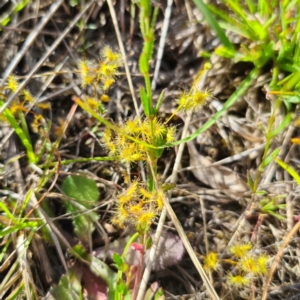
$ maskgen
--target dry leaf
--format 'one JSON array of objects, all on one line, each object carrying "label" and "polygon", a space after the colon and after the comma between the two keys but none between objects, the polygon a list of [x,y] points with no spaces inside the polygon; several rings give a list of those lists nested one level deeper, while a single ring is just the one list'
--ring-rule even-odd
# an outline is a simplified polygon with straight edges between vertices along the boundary
[{"label": "dry leaf", "polygon": [[233,192],[242,193],[248,191],[248,186],[235,172],[228,168],[223,166],[211,166],[212,162],[206,157],[199,154],[193,142],[188,142],[187,144],[190,156],[190,164],[192,172],[195,177],[205,184],[215,189],[229,189]]}]

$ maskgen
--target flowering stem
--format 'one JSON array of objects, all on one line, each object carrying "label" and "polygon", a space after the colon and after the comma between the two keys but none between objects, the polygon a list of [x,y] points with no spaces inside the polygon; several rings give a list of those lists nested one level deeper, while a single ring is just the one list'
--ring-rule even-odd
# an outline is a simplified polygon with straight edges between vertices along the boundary
[{"label": "flowering stem", "polygon": [[132,300],[134,300],[136,299],[140,284],[142,278],[143,268],[144,251],[140,251],[139,263],[137,267],[137,273],[136,275],[134,287],[132,296]]},{"label": "flowering stem", "polygon": [[180,105],[167,120],[167,122],[166,120],[164,124],[168,124],[168,122],[175,116],[173,115],[177,115],[176,114],[182,107],[182,105]]}]

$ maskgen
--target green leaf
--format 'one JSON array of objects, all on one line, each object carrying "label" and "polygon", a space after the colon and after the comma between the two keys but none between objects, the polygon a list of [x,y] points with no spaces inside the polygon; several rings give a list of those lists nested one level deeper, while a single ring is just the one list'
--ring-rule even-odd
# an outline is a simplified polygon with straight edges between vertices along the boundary
[{"label": "green leaf", "polygon": [[247,174],[247,182],[252,192],[254,192],[254,183],[250,173],[249,171]]},{"label": "green leaf", "polygon": [[25,0],[21,2],[15,7],[14,12],[18,12],[25,8],[26,5],[32,1],[30,0]]},{"label": "green leaf", "polygon": [[13,226],[7,227],[4,229],[0,231],[0,236],[1,238],[4,237],[9,234],[23,229],[27,229],[36,230],[34,229],[38,227],[38,222],[25,222]]},{"label": "green leaf", "polygon": [[93,223],[98,220],[98,215],[94,212],[88,212],[85,210],[93,208],[93,204],[98,200],[99,196],[99,192],[95,181],[91,179],[84,177],[84,173],[83,176],[77,176],[71,175],[66,178],[62,185],[62,189],[67,196],[77,199],[78,204],[70,201],[64,201],[67,211],[75,215],[72,220],[74,226],[74,230],[81,242],[85,244],[88,243],[89,238],[94,229]]},{"label": "green leaf", "polygon": [[166,91],[166,89],[164,89],[160,94],[157,104],[155,108],[155,110],[154,114],[156,115],[159,111],[164,95]]},{"label": "green leaf", "polygon": [[[22,143],[26,149],[27,156],[30,163],[35,163],[35,157],[32,145],[30,139],[25,133],[19,125],[17,121],[13,115],[10,111],[10,110],[6,108],[3,113],[3,114],[6,118],[8,121],[10,125],[15,131],[16,133],[19,137]],[[3,104],[4,106],[4,102],[1,99],[0,101],[0,108]]]},{"label": "green leaf", "polygon": [[286,115],[284,119],[277,128],[273,130],[270,134],[269,140],[270,139],[276,136],[292,122],[293,118],[292,113],[290,113]]},{"label": "green leaf", "polygon": [[166,192],[169,191],[175,188],[176,186],[176,184],[174,183],[163,183],[161,186],[161,187],[165,193]]},{"label": "green leaf", "polygon": [[272,211],[270,211],[267,213],[275,217],[280,220],[282,220],[282,221],[286,219],[285,217],[279,214]]},{"label": "green leaf", "polygon": [[116,265],[120,270],[124,262],[124,260],[119,254],[115,253],[114,252],[112,259],[113,257],[113,260]]},{"label": "green leaf", "polygon": [[71,6],[73,7],[79,4],[79,0],[69,0],[70,7]]},{"label": "green leaf", "polygon": [[259,168],[259,171],[263,171],[266,166],[270,164],[269,163],[275,159],[278,154],[280,150],[280,148],[276,148],[272,153],[263,160]]},{"label": "green leaf", "polygon": [[286,163],[281,160],[277,158],[276,157],[275,162],[279,165],[291,175],[296,181],[299,186],[300,184],[300,177],[296,171],[291,167],[286,164]]},{"label": "green leaf", "polygon": [[126,292],[126,287],[123,281],[124,280],[119,280],[117,284],[116,290],[118,290],[116,291],[122,295],[124,295]]},{"label": "green leaf", "polygon": [[6,18],[1,21],[1,26],[5,26],[4,27],[9,24],[9,23],[11,20],[11,19],[8,15]]},{"label": "green leaf", "polygon": [[99,197],[99,192],[96,183],[93,179],[87,178],[83,173],[82,176],[78,176],[70,175],[67,177],[63,183],[62,188],[65,194],[69,196],[70,197],[77,199],[81,204],[87,208],[91,208],[93,207],[93,203],[97,201]]},{"label": "green leaf", "polygon": [[144,87],[141,87],[140,90],[140,96],[143,107],[144,112],[147,117],[149,117],[151,113],[151,109],[149,104],[150,102],[147,95],[145,90]]},{"label": "green leaf", "polygon": [[164,299],[164,295],[163,290],[162,288],[159,288],[155,295],[155,296],[154,300]]},{"label": "green leaf", "polygon": [[92,255],[88,254],[88,260],[90,263],[90,270],[97,276],[98,276],[103,279],[106,283],[109,289],[108,294],[108,299],[114,299],[115,292],[117,279],[117,274],[110,269],[108,265],[103,262]]},{"label": "green leaf", "polygon": [[237,51],[231,51],[233,50],[226,48],[228,47],[220,46],[215,49],[214,53],[219,56],[232,59],[235,58],[236,52]]},{"label": "green leaf", "polygon": [[294,73],[289,77],[289,79],[285,84],[282,89],[284,91],[289,91],[293,89],[300,80],[300,73],[299,71]]},{"label": "green leaf", "polygon": [[72,250],[74,253],[75,254],[85,260],[88,260],[88,257],[86,252],[83,246],[84,245],[78,244],[76,245],[72,248]]},{"label": "green leaf", "polygon": [[6,206],[4,202],[0,201],[0,210],[2,215],[3,213],[4,212],[9,219],[10,219],[12,223],[16,223],[16,220],[14,216],[10,211],[8,207]]},{"label": "green leaf", "polygon": [[226,36],[224,32],[221,28],[216,20],[202,0],[194,0],[194,2],[198,8],[202,13],[208,23],[211,27],[216,33],[218,37],[224,46],[233,51],[234,49],[234,47]]},{"label": "green leaf", "polygon": [[263,196],[269,194],[267,192],[263,190],[260,190],[258,191],[254,194],[259,195]]},{"label": "green leaf", "polygon": [[82,291],[81,284],[79,278],[77,278],[76,273],[72,272],[69,272],[69,273],[63,276],[60,281],[58,285],[51,287],[49,292],[53,298],[51,299],[60,300],[81,300],[82,298]]}]

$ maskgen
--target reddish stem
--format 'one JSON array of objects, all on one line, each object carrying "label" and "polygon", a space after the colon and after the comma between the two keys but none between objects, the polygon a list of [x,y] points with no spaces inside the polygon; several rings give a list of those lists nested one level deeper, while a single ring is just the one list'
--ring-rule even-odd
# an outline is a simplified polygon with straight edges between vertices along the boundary
[{"label": "reddish stem", "polygon": [[139,265],[137,267],[137,271],[134,285],[132,297],[132,300],[136,300],[137,295],[138,291],[138,287],[140,286],[140,283],[142,279],[143,267],[143,263],[144,251],[142,250],[141,249],[140,254]]}]

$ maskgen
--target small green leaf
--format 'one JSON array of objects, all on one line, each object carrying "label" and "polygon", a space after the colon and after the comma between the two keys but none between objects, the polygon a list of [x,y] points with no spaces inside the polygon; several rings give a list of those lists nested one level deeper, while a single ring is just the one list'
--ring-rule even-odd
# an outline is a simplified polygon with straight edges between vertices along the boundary
[{"label": "small green leaf", "polygon": [[263,160],[259,168],[260,171],[263,171],[266,166],[270,164],[269,163],[275,159],[278,154],[280,150],[280,148],[276,148],[270,155]]},{"label": "small green leaf", "polygon": [[123,281],[124,280],[119,280],[117,284],[116,290],[118,290],[116,291],[122,295],[124,295],[126,292],[126,287]]},{"label": "small green leaf", "polygon": [[291,167],[286,164],[286,163],[281,160],[277,158],[275,158],[275,162],[278,164],[292,176],[296,181],[299,186],[300,184],[300,177],[296,171]]},{"label": "small green leaf", "polygon": [[155,295],[154,300],[157,300],[164,299],[164,295],[163,290],[162,288],[159,288]]},{"label": "small green leaf", "polygon": [[[35,163],[35,157],[32,145],[30,139],[30,137],[26,135],[26,134],[20,126],[14,116],[10,111],[10,110],[6,108],[3,113],[3,114],[6,118],[8,121],[10,125],[15,131],[17,135],[18,135],[22,143],[26,149],[26,151],[28,158],[31,163]],[[1,99],[0,102],[0,108],[4,103]]]},{"label": "small green leaf", "polygon": [[252,192],[255,190],[253,190],[254,188],[254,183],[250,173],[249,171],[247,174],[247,182]]},{"label": "small green leaf", "polygon": [[113,257],[113,260],[117,267],[118,266],[120,269],[121,267],[124,262],[124,260],[119,254],[115,253],[114,252],[112,259]]},{"label": "small green leaf", "polygon": [[9,24],[9,23],[11,20],[11,19],[9,16],[7,17],[1,21],[1,26],[5,26],[4,27]]},{"label": "small green leaf", "polygon": [[155,116],[159,111],[160,107],[165,93],[167,89],[166,89],[162,90],[162,91],[159,97],[157,104],[155,108],[155,112],[154,110]]},{"label": "small green leaf", "polygon": [[79,0],[69,0],[70,7],[71,6],[73,7],[79,4]]},{"label": "small green leaf", "polygon": [[175,188],[176,186],[176,184],[174,183],[163,183],[162,186],[163,191],[166,192]]},{"label": "small green leaf", "polygon": [[279,214],[272,211],[269,211],[268,213],[280,220],[282,220],[282,221],[286,219],[285,217]]},{"label": "small green leaf", "polygon": [[263,190],[260,190],[255,193],[257,195],[267,195],[268,193],[267,192]]},{"label": "small green leaf", "polygon": [[146,241],[145,248],[146,246],[146,250],[150,249],[152,245],[152,238],[153,237],[149,236]]},{"label": "small green leaf", "polygon": [[7,235],[18,231],[23,229],[27,229],[36,230],[34,229],[38,227],[38,222],[25,222],[12,226],[4,228],[6,229],[1,229],[0,234],[0,236],[1,238],[7,236]]},{"label": "small green leaf", "polygon": [[87,260],[87,254],[83,246],[84,245],[79,244],[75,245],[72,249],[72,252],[73,250],[76,254],[77,255],[82,258],[86,260]]},{"label": "small green leaf", "polygon": [[67,300],[80,300],[82,299],[82,295],[81,284],[79,280],[76,275],[72,272],[67,273],[69,274],[63,276],[60,281],[58,285],[51,287],[49,292],[53,298],[51,299],[60,300],[62,299]]},{"label": "small green leaf", "polygon": [[293,118],[292,113],[290,113],[286,115],[284,119],[277,128],[274,129],[270,134],[269,139],[270,139],[276,136],[292,122]]},{"label": "small green leaf", "polygon": [[69,196],[70,197],[77,199],[81,204],[87,208],[91,208],[93,207],[93,203],[97,201],[99,197],[99,192],[95,181],[91,179],[86,177],[83,173],[82,176],[78,176],[70,175],[67,177],[63,183],[62,188],[65,194]]},{"label": "small green leaf", "polygon": [[24,9],[27,4],[31,2],[31,0],[25,0],[21,2],[15,7],[14,12],[18,12]]},{"label": "small green leaf", "polygon": [[141,87],[140,92],[141,101],[142,103],[144,112],[147,117],[149,117],[151,113],[151,109],[149,104],[150,102],[147,95],[145,90],[144,87]]},{"label": "small green leaf", "polygon": [[216,48],[214,52],[217,55],[222,57],[229,58],[231,59],[235,57],[236,53],[237,52],[231,49],[229,49],[223,46],[220,46]]}]

